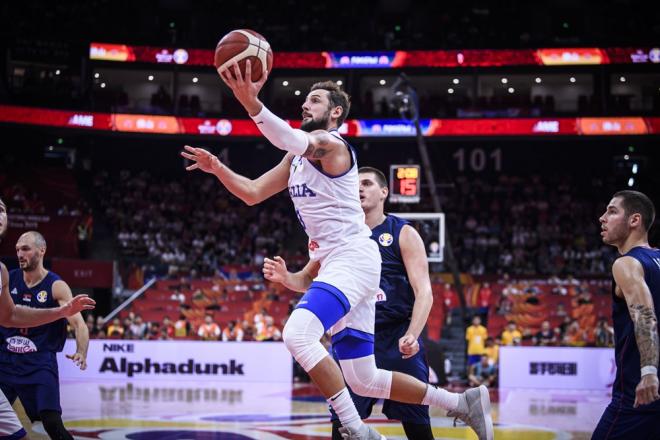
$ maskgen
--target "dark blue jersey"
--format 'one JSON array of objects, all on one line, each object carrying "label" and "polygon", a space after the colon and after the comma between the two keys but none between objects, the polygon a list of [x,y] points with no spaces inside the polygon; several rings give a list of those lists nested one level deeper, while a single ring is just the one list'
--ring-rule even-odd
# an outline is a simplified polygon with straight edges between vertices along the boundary
[{"label": "dark blue jersey", "polygon": [[[0,350],[6,352],[19,353],[42,352],[57,352],[62,351],[66,338],[66,330],[67,320],[63,318],[51,323],[32,328],[10,328],[0,327],[0,335],[1,339]],[[49,308],[58,307],[59,303],[53,298],[52,287],[54,282],[60,280],[60,277],[50,271],[43,280],[32,288],[28,288],[24,281],[22,270],[18,269],[10,272],[9,287],[10,295],[15,304],[35,308]]]},{"label": "dark blue jersey", "polygon": [[376,329],[390,327],[397,324],[406,324],[411,318],[415,297],[407,275],[406,269],[402,258],[399,240],[401,229],[409,222],[405,220],[392,215],[387,215],[385,221],[372,230],[371,238],[378,243],[382,261],[380,287],[385,296],[377,298],[375,323]]},{"label": "dark blue jersey", "polygon": [[[640,364],[640,355],[635,336],[634,327],[626,301],[613,293],[613,321],[615,337],[615,355],[617,370],[615,381],[613,385],[613,403],[619,403],[626,407],[632,408],[635,398],[635,389],[641,379]],[[624,255],[634,258],[641,263],[644,271],[645,280],[653,299],[656,317],[660,316],[660,250],[641,247],[635,247]],[[660,411],[660,400],[639,409]]]}]

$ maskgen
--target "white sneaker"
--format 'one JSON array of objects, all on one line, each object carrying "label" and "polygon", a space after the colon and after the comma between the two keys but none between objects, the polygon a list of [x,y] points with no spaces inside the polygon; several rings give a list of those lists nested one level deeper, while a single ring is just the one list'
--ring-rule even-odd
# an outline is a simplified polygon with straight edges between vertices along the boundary
[{"label": "white sneaker", "polygon": [[455,417],[453,426],[456,426],[456,419],[460,419],[473,429],[477,435],[479,440],[494,440],[494,431],[491,414],[490,398],[488,390],[484,385],[478,387],[469,389],[460,395],[458,409],[446,412],[448,417]]},{"label": "white sneaker", "polygon": [[343,440],[388,440],[374,429],[363,423],[360,428],[356,431],[350,429],[346,427],[340,427],[339,430]]}]

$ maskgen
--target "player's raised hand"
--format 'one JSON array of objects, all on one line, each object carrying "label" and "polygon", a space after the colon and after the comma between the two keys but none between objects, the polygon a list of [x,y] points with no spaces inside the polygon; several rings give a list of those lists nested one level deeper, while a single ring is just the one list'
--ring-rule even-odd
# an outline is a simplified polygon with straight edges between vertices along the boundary
[{"label": "player's raised hand", "polygon": [[242,104],[251,115],[257,114],[260,110],[262,105],[258,99],[258,95],[267,80],[269,72],[266,71],[258,81],[252,83],[251,74],[251,64],[248,58],[245,68],[245,78],[243,76],[237,62],[220,72],[220,75],[222,79],[232,91],[237,100]]},{"label": "player's raised hand", "polygon": [[86,358],[83,354],[76,352],[75,354],[71,355],[65,355],[68,359],[72,360],[75,364],[77,366],[82,370],[85,370],[87,367]]},{"label": "player's raised hand", "polygon": [[641,377],[641,379],[636,389],[636,395],[634,405],[635,409],[641,405],[649,404],[660,399],[659,390],[660,383],[657,374],[648,374]]},{"label": "player's raised hand", "polygon": [[417,338],[415,338],[413,334],[408,333],[399,339],[399,349],[402,354],[402,359],[407,359],[417,354],[420,348]]},{"label": "player's raised hand", "polygon": [[95,305],[95,301],[87,295],[83,294],[74,297],[68,302],[61,306],[63,316],[66,317],[74,315],[84,310],[90,310],[94,309]]},{"label": "player's raised hand", "polygon": [[286,264],[285,260],[279,256],[275,256],[274,259],[264,258],[263,270],[264,276],[268,281],[284,284],[287,279],[289,275]]},{"label": "player's raised hand", "polygon": [[186,168],[187,171],[192,171],[198,169],[208,173],[213,173],[218,169],[222,167],[222,164],[218,158],[207,150],[201,148],[197,148],[186,145],[184,147],[185,151],[181,151],[181,156],[194,162],[194,163]]}]

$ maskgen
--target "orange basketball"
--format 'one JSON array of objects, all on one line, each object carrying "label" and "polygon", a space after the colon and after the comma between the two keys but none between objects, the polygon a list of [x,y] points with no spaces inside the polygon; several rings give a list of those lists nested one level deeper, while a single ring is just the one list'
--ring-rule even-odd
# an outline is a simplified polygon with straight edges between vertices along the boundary
[{"label": "orange basketball", "polygon": [[[236,62],[244,78],[246,61],[250,59],[251,67],[251,77],[253,82],[258,81],[266,71],[270,71],[272,67],[273,55],[270,45],[263,36],[253,30],[246,29],[234,30],[226,34],[217,44],[214,57],[214,65],[219,73],[223,71]],[[233,76],[233,69],[229,69]]]}]

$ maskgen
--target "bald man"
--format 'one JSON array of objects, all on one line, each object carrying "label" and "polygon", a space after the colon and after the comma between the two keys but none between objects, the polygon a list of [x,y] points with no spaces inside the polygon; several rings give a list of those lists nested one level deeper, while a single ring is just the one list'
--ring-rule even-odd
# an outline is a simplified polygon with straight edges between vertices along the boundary
[{"label": "bald man", "polygon": [[[33,327],[40,326],[77,313],[94,308],[94,301],[85,295],[78,295],[63,306],[47,309],[36,309],[23,306],[16,306],[10,297],[8,272],[5,266],[0,261],[0,325],[7,327]],[[11,406],[2,392],[0,392],[0,438],[21,439],[26,439],[26,433]],[[8,227],[7,207],[0,198],[0,242],[4,236]]]},{"label": "bald man", "polygon": [[[11,404],[19,397],[31,422],[42,421],[44,428],[51,439],[70,439],[74,438],[65,430],[62,420],[59,393],[59,380],[56,353],[63,350],[67,332],[67,320],[75,331],[77,346],[76,354],[66,356],[84,371],[86,367],[86,359],[89,340],[88,328],[79,312],[69,316],[35,328],[16,328],[0,327],[0,388]],[[10,295],[14,303],[36,309],[49,309],[56,308],[72,300],[73,296],[70,288],[58,275],[44,268],[43,261],[47,246],[44,238],[39,232],[32,231],[22,234],[15,245],[20,268],[9,272],[9,287]]]}]

